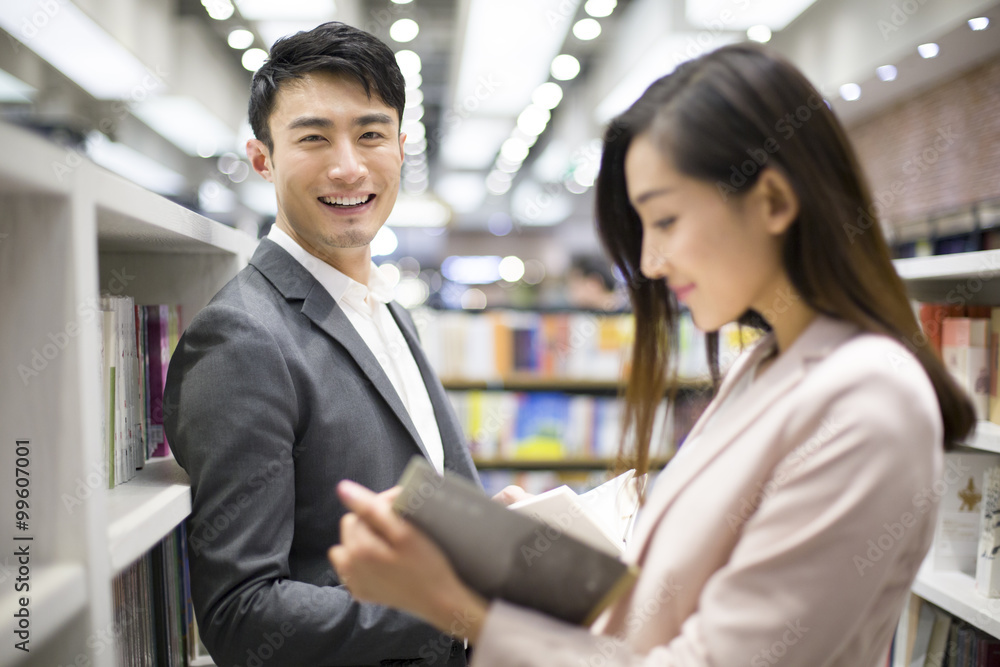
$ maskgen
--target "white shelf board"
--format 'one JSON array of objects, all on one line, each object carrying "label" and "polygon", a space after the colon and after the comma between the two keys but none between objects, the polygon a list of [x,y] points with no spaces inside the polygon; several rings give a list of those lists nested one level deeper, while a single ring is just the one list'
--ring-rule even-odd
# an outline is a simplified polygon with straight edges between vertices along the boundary
[{"label": "white shelf board", "polygon": [[98,243],[100,251],[123,252],[208,253],[228,253],[249,257],[258,241],[245,233],[211,220],[94,165],[88,165],[94,183],[93,191],[97,208]]},{"label": "white shelf board", "polygon": [[973,278],[987,279],[1000,276],[1000,250],[981,251],[894,260],[894,265],[900,277],[907,281],[925,281]]},{"label": "white shelf board", "polygon": [[[43,565],[33,569],[30,575],[30,594],[14,592],[12,585],[0,600],[0,609],[8,620],[18,606],[18,598],[25,595],[29,597],[30,629],[29,648],[41,646],[53,638],[64,625],[85,608],[87,601],[85,571],[82,564],[70,563],[66,564]],[[0,664],[13,665],[31,655],[14,648],[14,643],[19,640],[13,635],[7,635],[0,644]]]},{"label": "white shelf board", "polygon": [[86,160],[71,150],[60,147],[31,131],[0,121],[0,145],[4,145],[5,153],[12,159],[0,160],[0,192],[20,194],[31,193],[60,194],[69,196],[72,186],[72,168],[66,165],[78,165]]},{"label": "white shelf board", "polygon": [[189,662],[189,667],[216,667],[215,663],[210,657],[206,656],[201,656],[194,659]]},{"label": "white shelf board", "polygon": [[112,568],[116,574],[156,544],[190,514],[191,508],[189,478],[174,458],[149,460],[133,479],[108,491],[108,525],[107,532]]},{"label": "white shelf board", "polygon": [[994,637],[1000,637],[1000,599],[990,599],[976,593],[974,578],[966,573],[955,571],[934,571],[932,565],[932,553],[924,562],[912,587],[912,591],[919,596]]},{"label": "white shelf board", "polygon": [[987,421],[978,421],[974,433],[965,444],[965,446],[989,452],[1000,453],[1000,425]]}]

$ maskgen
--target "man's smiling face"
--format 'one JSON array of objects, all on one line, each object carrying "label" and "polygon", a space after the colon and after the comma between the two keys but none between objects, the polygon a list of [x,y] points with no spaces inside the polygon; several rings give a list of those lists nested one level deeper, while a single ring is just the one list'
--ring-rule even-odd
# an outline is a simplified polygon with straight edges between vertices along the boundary
[{"label": "man's smiling face", "polygon": [[312,254],[336,266],[345,253],[367,247],[390,214],[398,193],[405,135],[400,135],[398,113],[374,95],[370,99],[360,83],[351,77],[325,72],[315,72],[281,84],[269,123],[274,148],[269,153],[261,141],[251,140],[247,146],[256,170],[275,185],[278,208],[276,224]]}]

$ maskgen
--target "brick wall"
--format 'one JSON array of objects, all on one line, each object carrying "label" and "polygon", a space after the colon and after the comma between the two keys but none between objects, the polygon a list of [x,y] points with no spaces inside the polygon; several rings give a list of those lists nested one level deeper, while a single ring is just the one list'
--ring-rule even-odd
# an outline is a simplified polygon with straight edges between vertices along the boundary
[{"label": "brick wall", "polygon": [[877,199],[882,201],[880,209],[884,221],[891,226],[982,200],[1000,197],[1000,58],[994,58],[952,79],[883,111],[849,128],[848,132]]}]

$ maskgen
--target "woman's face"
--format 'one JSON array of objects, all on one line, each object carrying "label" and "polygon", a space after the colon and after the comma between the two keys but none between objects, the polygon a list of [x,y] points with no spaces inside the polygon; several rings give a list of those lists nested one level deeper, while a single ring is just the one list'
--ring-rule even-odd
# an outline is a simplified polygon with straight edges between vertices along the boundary
[{"label": "woman's face", "polygon": [[774,183],[762,176],[751,190],[740,198],[729,196],[727,201],[714,184],[688,177],[677,171],[646,133],[634,138],[626,154],[625,168],[628,196],[642,223],[641,272],[651,280],[664,279],[679,301],[687,305],[697,326],[704,331],[715,331],[752,308],[766,317],[782,305],[783,287],[788,285],[780,259],[782,235],[787,224],[778,228],[774,223],[773,208],[768,200],[767,182]]}]

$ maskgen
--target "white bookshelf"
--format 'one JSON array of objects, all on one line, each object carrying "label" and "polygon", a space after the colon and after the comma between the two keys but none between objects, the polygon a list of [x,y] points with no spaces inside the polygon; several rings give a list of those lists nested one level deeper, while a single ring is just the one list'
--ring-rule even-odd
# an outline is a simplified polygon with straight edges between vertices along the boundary
[{"label": "white bookshelf", "polygon": [[109,491],[107,507],[108,512],[107,537],[112,569],[116,574],[140,557],[191,513],[190,486],[187,475],[174,459],[170,458],[148,461],[143,469],[135,478]]},{"label": "white bookshelf", "polygon": [[[17,571],[12,537],[30,535],[30,653],[13,649],[13,612],[19,604],[12,577],[0,576],[0,665],[86,665],[116,667],[115,650],[100,640],[114,624],[111,589],[113,577],[176,527],[191,512],[188,480],[173,458],[150,462],[129,482],[109,491],[101,464],[100,341],[94,312],[97,296],[103,291],[133,296],[138,303],[179,303],[184,324],[245,264],[257,244],[255,239],[193,213],[96,166],[26,130],[0,123],[0,141],[14,159],[0,162],[0,369],[0,470],[4,471],[0,508],[0,572]],[[30,439],[29,530],[14,528],[14,441]]]},{"label": "white bookshelf", "polygon": [[[1000,250],[984,251],[895,260],[894,264],[898,273],[905,282],[910,297],[921,301],[971,304],[1000,304]],[[912,587],[914,594],[994,637],[1000,637],[1000,599],[990,599],[976,593],[974,578],[966,573],[954,571],[934,571],[932,563],[934,554],[930,554],[922,566]],[[987,421],[979,421],[973,434],[962,444],[977,450],[1000,453],[1000,426]],[[904,609],[898,628],[898,636],[906,643],[908,609]],[[898,651],[894,665],[898,667],[904,664]]]}]

